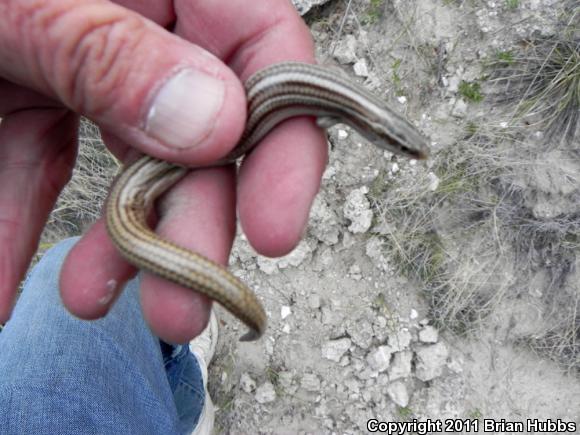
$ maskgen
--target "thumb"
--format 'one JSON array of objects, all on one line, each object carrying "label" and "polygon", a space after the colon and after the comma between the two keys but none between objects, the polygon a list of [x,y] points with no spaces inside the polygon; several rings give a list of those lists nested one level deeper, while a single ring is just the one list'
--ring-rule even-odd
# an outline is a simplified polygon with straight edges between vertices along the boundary
[{"label": "thumb", "polygon": [[55,98],[71,109],[88,117],[125,142],[158,157],[186,164],[204,164],[223,156],[236,142],[243,128],[246,106],[243,88],[235,75],[221,61],[199,47],[179,38],[138,14],[104,0],[52,0],[41,2],[29,0],[4,0],[0,5],[0,76]]}]

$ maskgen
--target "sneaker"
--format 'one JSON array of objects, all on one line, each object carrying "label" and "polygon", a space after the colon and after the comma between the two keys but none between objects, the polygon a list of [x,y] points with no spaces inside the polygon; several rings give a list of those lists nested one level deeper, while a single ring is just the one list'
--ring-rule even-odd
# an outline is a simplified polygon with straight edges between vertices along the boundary
[{"label": "sneaker", "polygon": [[205,393],[204,405],[197,424],[191,435],[209,435],[212,433],[215,419],[215,409],[207,388],[207,383],[208,373],[207,369],[214,355],[218,339],[218,323],[214,312],[212,309],[208,325],[205,330],[197,337],[189,343],[189,349],[196,358],[202,373],[202,377]]}]

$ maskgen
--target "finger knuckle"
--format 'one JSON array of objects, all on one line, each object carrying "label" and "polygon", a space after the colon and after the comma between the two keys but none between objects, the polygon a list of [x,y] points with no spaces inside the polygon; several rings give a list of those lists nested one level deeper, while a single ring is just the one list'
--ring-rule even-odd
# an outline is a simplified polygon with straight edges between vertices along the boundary
[{"label": "finger knuckle", "polygon": [[115,10],[84,11],[68,10],[46,21],[46,32],[53,41],[50,58],[46,62],[46,74],[49,78],[48,82],[53,83],[54,91],[62,101],[70,107],[82,113],[97,115],[108,109],[109,105],[114,103],[120,89],[130,80],[131,66],[144,25],[141,19],[129,14],[122,14]]}]

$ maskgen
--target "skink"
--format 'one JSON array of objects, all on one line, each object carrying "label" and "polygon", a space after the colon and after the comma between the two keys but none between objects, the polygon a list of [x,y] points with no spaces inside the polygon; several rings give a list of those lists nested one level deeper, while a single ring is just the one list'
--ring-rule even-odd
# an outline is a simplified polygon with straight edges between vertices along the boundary
[{"label": "skink", "polygon": [[[414,159],[426,159],[429,153],[427,142],[417,129],[373,94],[346,78],[324,67],[293,62],[275,64],[256,73],[245,82],[248,105],[248,120],[240,142],[228,155],[210,166],[230,164],[247,153],[280,122],[292,117],[306,115],[316,116],[319,127],[327,128],[337,123],[347,124],[380,148]],[[193,168],[187,168],[148,156],[143,156],[124,169],[112,187],[106,206],[106,222],[110,237],[122,255],[135,266],[190,289],[204,294],[221,304],[250,328],[240,341],[257,340],[265,331],[267,320],[263,307],[253,292],[224,267],[198,254],[159,237],[148,227],[146,219],[156,199]]]}]

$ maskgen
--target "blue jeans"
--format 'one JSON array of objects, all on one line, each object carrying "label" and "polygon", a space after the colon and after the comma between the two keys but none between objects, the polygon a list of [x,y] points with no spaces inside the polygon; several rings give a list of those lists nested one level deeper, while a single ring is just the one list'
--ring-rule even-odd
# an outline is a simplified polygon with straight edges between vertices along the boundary
[{"label": "blue jeans", "polygon": [[79,320],[68,313],[61,303],[58,287],[61,265],[77,239],[68,239],[59,243],[47,252],[28,277],[11,319],[0,334],[0,434],[156,434],[173,434],[190,433],[196,425],[204,404],[205,394],[199,364],[186,345],[178,346],[167,345],[153,335],[142,317],[138,295],[138,278],[130,281],[106,318],[94,321]]}]

